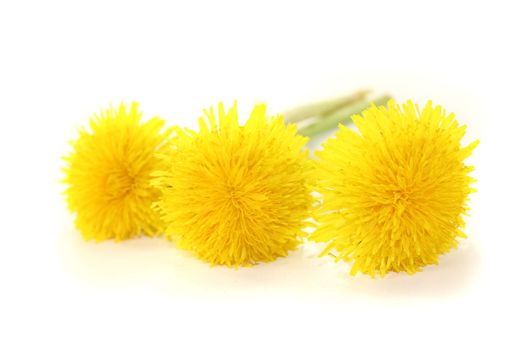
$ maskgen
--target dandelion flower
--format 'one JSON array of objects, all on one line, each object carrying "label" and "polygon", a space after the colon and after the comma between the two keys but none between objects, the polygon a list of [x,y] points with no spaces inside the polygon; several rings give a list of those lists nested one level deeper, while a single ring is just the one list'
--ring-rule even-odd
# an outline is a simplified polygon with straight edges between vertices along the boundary
[{"label": "dandelion flower", "polygon": [[439,256],[457,246],[457,237],[465,237],[463,216],[468,210],[466,203],[468,195],[474,191],[469,185],[475,181],[467,175],[473,170],[473,166],[467,166],[463,163],[479,142],[474,142],[465,147],[460,146],[467,127],[458,125],[453,114],[448,114],[440,107],[433,107],[429,101],[422,112],[410,101],[401,107],[390,100],[387,107],[371,107],[353,119],[359,133],[342,125],[334,138],[329,139],[322,150],[316,153],[319,159],[317,163],[318,191],[323,196],[323,203],[316,210],[316,217],[320,227],[312,234],[312,239],[318,242],[329,242],[324,253],[335,250],[336,259],[353,262],[351,275],[361,272],[372,276],[401,271],[411,274],[421,270],[426,264],[437,264]]},{"label": "dandelion flower", "polygon": [[64,181],[68,186],[65,193],[69,209],[76,214],[75,224],[85,239],[99,241],[113,239],[117,241],[130,238],[144,234],[150,236],[156,235],[164,229],[159,215],[152,207],[152,203],[157,200],[160,192],[150,185],[150,174],[156,167],[159,161],[154,155],[168,138],[170,131],[161,132],[165,121],[157,117],[142,123],[137,103],[132,103],[129,109],[123,104],[116,108],[111,107],[90,119],[90,130],[80,129],[78,139],[72,142],[72,151],[65,159],[67,164],[64,170],[66,175]]},{"label": "dandelion flower", "polygon": [[199,131],[176,129],[176,136],[169,142],[169,150],[159,157],[162,161],[161,170],[154,173],[153,185],[162,191],[161,200],[156,204],[167,226],[165,235],[179,247],[193,252],[197,257],[214,265],[249,266],[259,262],[267,262],[286,255],[290,249],[294,249],[305,235],[303,231],[312,201],[310,184],[311,166],[305,146],[307,138],[297,134],[295,125],[286,125],[281,117],[267,118],[264,105],[256,106],[244,126],[239,126],[236,104],[226,113],[222,104],[218,106],[218,121],[213,110],[205,111],[208,123],[202,116],[199,120]]}]

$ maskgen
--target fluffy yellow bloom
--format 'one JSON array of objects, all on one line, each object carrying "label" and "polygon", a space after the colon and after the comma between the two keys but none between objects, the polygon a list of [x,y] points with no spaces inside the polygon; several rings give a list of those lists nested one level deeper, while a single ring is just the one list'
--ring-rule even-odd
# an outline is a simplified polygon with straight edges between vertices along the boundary
[{"label": "fluffy yellow bloom", "polygon": [[90,119],[90,130],[80,129],[78,139],[71,143],[73,150],[65,159],[67,164],[64,170],[66,174],[64,181],[68,186],[65,193],[69,209],[76,214],[75,224],[86,240],[102,241],[109,239],[122,240],[145,234],[149,236],[157,234],[164,229],[159,215],[152,207],[152,203],[158,199],[160,192],[150,185],[150,174],[156,167],[159,161],[154,155],[169,136],[170,130],[162,132],[164,121],[157,116],[141,124],[141,114],[138,110],[138,104],[133,102],[128,110],[123,103],[118,109],[111,107]]},{"label": "fluffy yellow bloom", "polygon": [[282,117],[267,118],[264,106],[256,106],[244,126],[239,126],[236,105],[226,113],[220,103],[217,119],[212,108],[205,112],[207,122],[202,116],[199,120],[200,131],[176,129],[177,134],[170,142],[170,150],[160,157],[162,161],[161,170],[154,173],[153,184],[162,191],[162,196],[157,205],[167,226],[166,236],[175,242],[178,247],[191,251],[199,258],[211,263],[239,267],[270,261],[287,254],[289,250],[294,249],[305,235],[302,229],[306,226],[312,201],[310,184],[311,166],[307,151],[304,146],[308,139],[297,134],[295,125],[285,125]]},{"label": "fluffy yellow bloom", "polygon": [[405,271],[411,275],[427,264],[437,264],[439,256],[457,246],[457,237],[466,237],[463,231],[464,223],[462,217],[468,210],[466,203],[468,195],[474,190],[469,186],[474,180],[468,175],[474,167],[465,165],[464,161],[476,146],[478,141],[462,148],[461,141],[467,127],[458,125],[453,114],[448,114],[440,107],[433,107],[430,101],[420,113],[418,106],[408,102],[401,107],[390,100],[387,107],[371,107],[358,116],[352,118],[360,133],[342,126],[334,138],[329,139],[318,153],[317,174],[319,181],[317,191],[323,196],[323,203],[316,211],[316,218],[320,225],[311,238],[319,242],[329,242],[324,253],[336,249],[336,258],[354,263],[350,273],[355,275],[358,271],[374,276],[378,274],[382,276],[391,271]]}]

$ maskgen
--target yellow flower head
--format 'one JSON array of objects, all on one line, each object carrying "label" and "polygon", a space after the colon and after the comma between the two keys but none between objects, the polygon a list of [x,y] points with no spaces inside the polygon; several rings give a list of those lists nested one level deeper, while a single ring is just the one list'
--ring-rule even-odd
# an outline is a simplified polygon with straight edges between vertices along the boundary
[{"label": "yellow flower head", "polygon": [[138,104],[133,102],[128,110],[123,103],[118,109],[111,107],[90,119],[90,130],[80,129],[78,139],[72,142],[73,151],[65,158],[67,165],[64,170],[66,174],[64,181],[68,186],[65,193],[70,210],[76,213],[76,225],[86,240],[102,241],[109,239],[122,240],[145,234],[151,236],[157,234],[164,229],[159,215],[152,207],[152,203],[157,200],[160,193],[150,185],[150,174],[160,162],[153,156],[169,136],[170,131],[160,132],[165,122],[157,116],[142,124],[140,120],[142,113],[138,111]]},{"label": "yellow flower head", "polygon": [[467,174],[474,169],[463,162],[477,145],[478,140],[463,148],[460,143],[467,127],[458,125],[453,114],[446,115],[440,107],[433,107],[430,101],[420,113],[418,106],[408,102],[401,107],[390,100],[387,108],[372,106],[360,115],[352,118],[360,133],[342,126],[334,138],[328,140],[324,145],[324,149],[318,152],[317,174],[319,178],[317,191],[323,196],[323,203],[315,213],[320,226],[312,236],[312,240],[329,243],[324,253],[333,249],[337,251],[337,258],[353,262],[351,273],[362,272],[373,276],[378,273],[383,277],[388,271],[415,273],[428,264],[437,264],[439,255],[457,246],[457,237],[466,237],[462,230],[464,223],[462,217],[468,210],[466,203],[468,195],[474,190],[469,186],[474,180]]},{"label": "yellow flower head", "polygon": [[308,139],[297,134],[295,125],[285,125],[282,117],[267,119],[264,106],[256,106],[244,126],[239,125],[236,105],[225,114],[223,105],[219,103],[218,122],[213,110],[205,111],[209,126],[203,117],[199,119],[200,131],[176,129],[178,134],[170,142],[170,150],[160,157],[162,161],[161,170],[154,173],[154,185],[162,191],[162,198],[157,204],[167,225],[166,236],[175,242],[178,247],[194,252],[196,256],[213,264],[223,264],[229,266],[247,266],[260,262],[272,261],[278,257],[284,256],[300,242],[312,202],[309,180],[311,173],[307,150],[303,148]]}]

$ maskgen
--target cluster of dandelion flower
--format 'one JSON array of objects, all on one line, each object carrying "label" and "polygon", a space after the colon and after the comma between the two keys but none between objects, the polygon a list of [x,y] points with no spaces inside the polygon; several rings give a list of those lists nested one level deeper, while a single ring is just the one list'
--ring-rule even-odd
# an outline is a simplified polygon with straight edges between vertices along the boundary
[{"label": "cluster of dandelion flower", "polygon": [[152,203],[158,199],[161,192],[150,185],[150,174],[157,166],[158,160],[155,156],[160,150],[170,134],[170,129],[162,131],[165,121],[157,117],[142,123],[137,103],[132,103],[129,109],[123,103],[117,108],[111,107],[94,116],[90,121],[90,130],[80,129],[78,139],[72,142],[72,152],[65,157],[66,163],[64,170],[66,175],[64,181],[67,186],[65,193],[69,209],[76,214],[75,224],[85,239],[99,241],[113,239],[118,241],[144,235],[152,236],[160,234],[164,228],[159,213],[152,208]]},{"label": "cluster of dandelion flower", "polygon": [[457,237],[465,237],[463,216],[467,211],[466,199],[473,190],[469,185],[474,181],[468,174],[474,169],[462,163],[477,145],[477,141],[463,148],[460,142],[465,133],[465,126],[459,126],[452,113],[448,115],[439,107],[433,107],[430,101],[420,113],[418,107],[409,101],[401,107],[390,100],[387,107],[372,107],[352,119],[360,132],[342,126],[336,135],[325,143],[324,148],[316,153],[319,158],[316,171],[318,181],[316,190],[322,195],[323,203],[316,210],[315,217],[320,225],[310,238],[319,242],[329,242],[324,253],[336,250],[336,258],[353,262],[351,273],[362,272],[373,276],[377,274],[383,276],[390,271],[405,271],[412,275],[426,265],[437,263],[440,255],[457,246]]},{"label": "cluster of dandelion flower", "polygon": [[[473,180],[469,174],[474,168],[463,163],[479,142],[461,146],[466,126],[460,126],[453,115],[429,103],[421,110],[409,101],[401,106],[383,96],[359,115],[365,107],[361,94],[294,110],[290,117],[293,122],[314,115],[318,121],[298,131],[295,123],[287,124],[282,116],[268,117],[264,104],[256,106],[244,125],[239,124],[236,104],[226,112],[220,103],[217,117],[213,108],[204,111],[206,117],[199,118],[199,131],[173,127],[163,131],[164,121],[157,117],[142,123],[137,103],[109,108],[90,120],[90,130],[81,129],[78,139],[72,142],[73,151],[66,157],[66,197],[69,207],[76,215],[76,226],[86,240],[123,240],[143,235],[154,236],[162,233],[179,247],[212,264],[236,267],[271,261],[286,255],[306,238],[327,244],[323,254],[329,253],[337,259],[352,263],[351,274],[359,272],[373,276],[402,271],[412,274],[429,264],[436,264],[440,255],[457,246],[459,237],[465,237],[463,216],[468,212],[467,202]],[[326,141],[314,160],[309,158],[304,135],[315,135],[356,112],[352,119],[358,131],[340,124],[337,134]],[[310,236],[304,232],[312,217],[318,225]],[[315,206],[313,192],[319,196]]]},{"label": "cluster of dandelion flower", "polygon": [[154,173],[153,185],[163,193],[157,205],[167,226],[166,235],[181,248],[192,251],[200,258],[211,263],[238,267],[272,260],[285,255],[297,246],[303,236],[312,201],[311,190],[311,165],[305,145],[307,138],[298,135],[294,125],[285,125],[282,117],[267,118],[264,105],[256,106],[244,126],[239,125],[236,105],[226,113],[221,103],[218,109],[218,121],[213,109],[206,111],[207,120],[201,117],[199,121],[200,128],[199,132],[176,129],[176,136],[170,141],[168,151],[161,156],[160,169]]}]

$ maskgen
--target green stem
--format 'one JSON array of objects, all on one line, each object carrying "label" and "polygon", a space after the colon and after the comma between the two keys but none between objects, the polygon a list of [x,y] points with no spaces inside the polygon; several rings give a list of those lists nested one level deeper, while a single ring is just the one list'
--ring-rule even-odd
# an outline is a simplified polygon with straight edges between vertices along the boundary
[{"label": "green stem", "polygon": [[[355,114],[359,114],[373,103],[377,106],[386,105],[388,101],[392,98],[388,95],[384,95],[372,100],[364,100],[362,99],[354,103],[348,104],[334,111],[330,114],[323,115],[315,120],[313,123],[299,129],[299,133],[305,136],[311,137],[328,130],[336,128],[340,124],[351,124],[351,116]],[[288,117],[286,121],[291,121]]]},{"label": "green stem", "polygon": [[293,109],[289,110],[284,113],[287,123],[296,123],[312,117],[318,117],[328,115],[333,113],[347,105],[350,105],[365,100],[367,96],[370,92],[366,90],[361,90],[353,94],[328,100],[312,103],[304,106],[300,106]]}]

